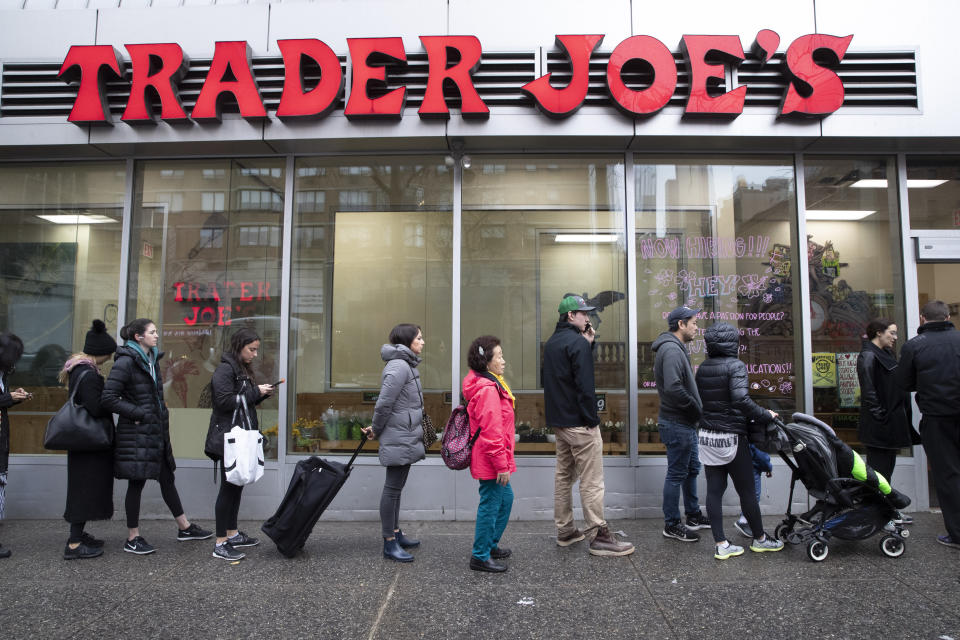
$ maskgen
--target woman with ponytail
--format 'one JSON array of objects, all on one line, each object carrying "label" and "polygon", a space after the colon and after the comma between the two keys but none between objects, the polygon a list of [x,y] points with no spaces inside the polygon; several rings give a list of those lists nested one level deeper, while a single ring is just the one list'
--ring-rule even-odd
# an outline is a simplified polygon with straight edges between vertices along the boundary
[{"label": "woman with ponytail", "polygon": [[129,480],[125,501],[128,535],[123,551],[141,555],[152,554],[156,550],[139,534],[139,516],[142,491],[147,479],[158,479],[163,499],[178,524],[177,541],[209,539],[214,534],[191,523],[186,517],[175,484],[175,463],[169,433],[169,414],[163,398],[163,383],[158,361],[165,355],[157,349],[159,334],[154,321],[141,317],[126,325],[119,333],[125,343],[117,349],[114,365],[105,384],[101,402],[106,409],[119,415],[115,439],[114,460],[114,473],[117,478]]}]

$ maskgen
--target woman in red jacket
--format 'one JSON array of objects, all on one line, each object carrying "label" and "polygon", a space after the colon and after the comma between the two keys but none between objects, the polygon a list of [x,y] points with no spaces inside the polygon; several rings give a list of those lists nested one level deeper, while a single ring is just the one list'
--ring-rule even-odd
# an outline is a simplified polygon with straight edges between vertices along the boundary
[{"label": "woman in red jacket", "polygon": [[507,524],[513,503],[513,492],[509,483],[511,474],[517,470],[514,460],[514,415],[515,399],[503,376],[505,364],[500,340],[493,336],[481,336],[473,341],[468,351],[467,360],[471,370],[464,379],[462,388],[472,429],[480,428],[480,433],[471,451],[471,475],[480,481],[479,491],[480,497],[478,508],[474,542],[470,564],[472,570],[491,572],[505,572],[508,566],[495,561],[511,556],[511,551],[498,545]]}]

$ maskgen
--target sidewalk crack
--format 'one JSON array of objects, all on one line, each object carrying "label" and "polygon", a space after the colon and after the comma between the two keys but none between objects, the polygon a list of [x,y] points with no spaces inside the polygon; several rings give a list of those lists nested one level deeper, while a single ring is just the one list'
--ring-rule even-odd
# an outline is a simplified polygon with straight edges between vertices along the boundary
[{"label": "sidewalk crack", "polygon": [[382,618],[396,588],[400,575],[400,569],[397,569],[393,580],[388,590],[386,597],[380,607],[369,634],[367,640],[373,640],[379,627]]}]

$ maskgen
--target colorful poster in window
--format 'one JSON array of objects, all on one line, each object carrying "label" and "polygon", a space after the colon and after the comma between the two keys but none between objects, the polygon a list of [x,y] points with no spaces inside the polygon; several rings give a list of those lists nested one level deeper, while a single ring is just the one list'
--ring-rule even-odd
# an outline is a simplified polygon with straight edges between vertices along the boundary
[{"label": "colorful poster in window", "polygon": [[840,406],[844,408],[855,408],[859,406],[859,399],[860,393],[858,377],[857,376],[856,365],[859,354],[856,352],[848,352],[846,353],[837,353],[836,358],[837,384]]},{"label": "colorful poster in window", "polygon": [[832,388],[837,386],[837,377],[836,354],[831,352],[812,353],[812,364],[813,388]]}]

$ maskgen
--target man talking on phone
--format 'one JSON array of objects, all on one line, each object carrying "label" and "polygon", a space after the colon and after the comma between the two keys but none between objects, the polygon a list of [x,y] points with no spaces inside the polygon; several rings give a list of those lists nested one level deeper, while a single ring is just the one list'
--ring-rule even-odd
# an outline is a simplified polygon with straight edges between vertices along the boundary
[{"label": "man talking on phone", "polygon": [[[592,536],[588,553],[600,556],[624,556],[635,552],[631,543],[617,541],[604,518],[604,481],[601,438],[595,391],[593,348],[596,334],[589,321],[589,312],[595,310],[580,296],[566,296],[557,308],[560,316],[554,332],[544,346],[541,375],[544,391],[546,424],[556,433],[555,516],[558,546],[565,547]],[[573,514],[572,487],[579,477],[583,515],[587,527],[582,531],[575,526]]]}]

